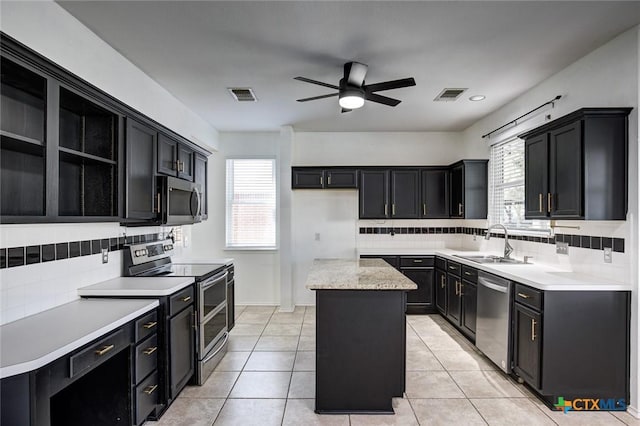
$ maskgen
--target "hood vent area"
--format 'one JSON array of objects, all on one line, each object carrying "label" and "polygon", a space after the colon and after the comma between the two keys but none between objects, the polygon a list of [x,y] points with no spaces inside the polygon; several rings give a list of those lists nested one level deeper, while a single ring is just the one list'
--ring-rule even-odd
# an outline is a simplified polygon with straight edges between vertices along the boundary
[{"label": "hood vent area", "polygon": [[256,102],[257,99],[251,88],[228,88],[228,90],[236,101],[241,102]]},{"label": "hood vent area", "polygon": [[454,101],[458,99],[462,93],[464,93],[468,88],[445,88],[437,95],[434,101]]}]

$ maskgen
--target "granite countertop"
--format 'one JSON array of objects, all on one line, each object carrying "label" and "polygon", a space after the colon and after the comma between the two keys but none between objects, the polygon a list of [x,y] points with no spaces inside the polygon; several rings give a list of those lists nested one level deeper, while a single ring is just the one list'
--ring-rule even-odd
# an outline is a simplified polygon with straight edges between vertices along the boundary
[{"label": "granite countertop", "polygon": [[123,299],[81,299],[38,313],[4,325],[0,326],[0,379],[35,370],[81,347],[155,308],[159,305],[157,300]]},{"label": "granite countertop", "polygon": [[315,259],[307,278],[306,288],[313,290],[412,290],[417,289],[417,285],[398,271],[380,259]]},{"label": "granite countertop", "polygon": [[177,258],[172,258],[172,262],[178,264],[222,264],[226,266],[231,266],[234,262],[234,258],[193,258],[185,257],[187,258],[179,257],[175,257]]},{"label": "granite countertop", "polygon": [[164,277],[120,277],[105,281],[78,289],[78,294],[85,297],[89,296],[100,297],[146,297],[165,296],[170,295],[186,287],[194,282],[194,277]]},{"label": "granite countertop", "polygon": [[503,277],[510,280],[542,290],[559,291],[631,291],[631,284],[621,282],[606,278],[601,278],[570,271],[565,271],[553,266],[533,262],[529,264],[481,264],[458,256],[487,255],[494,255],[501,256],[502,253],[457,250],[440,248],[434,249],[408,249],[397,248],[393,249],[364,249],[359,251],[359,255],[432,255],[440,257]]}]

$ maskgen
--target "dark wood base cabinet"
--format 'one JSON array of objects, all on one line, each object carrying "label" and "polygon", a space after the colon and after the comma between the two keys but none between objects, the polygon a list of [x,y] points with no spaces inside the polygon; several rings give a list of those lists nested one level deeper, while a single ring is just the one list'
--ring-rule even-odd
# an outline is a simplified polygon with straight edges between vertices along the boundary
[{"label": "dark wood base cabinet", "polygon": [[610,410],[624,409],[630,398],[629,379],[630,366],[629,362],[630,334],[629,326],[630,304],[630,293],[623,291],[543,291],[516,284],[512,322],[514,351],[513,360],[513,372],[531,387],[552,410],[561,396],[565,401],[583,398],[591,398],[603,401],[615,401]]},{"label": "dark wood base cabinet", "polygon": [[0,425],[60,426],[86,426],[141,425],[157,406],[159,399],[159,379],[157,367],[157,321],[158,313],[154,310],[37,370],[2,379],[0,383]]},{"label": "dark wood base cabinet", "polygon": [[316,329],[317,333],[316,350],[316,389],[315,412],[320,413],[393,413],[392,398],[402,396],[405,390],[406,344],[405,291],[388,290],[378,291],[356,290],[316,290]]}]

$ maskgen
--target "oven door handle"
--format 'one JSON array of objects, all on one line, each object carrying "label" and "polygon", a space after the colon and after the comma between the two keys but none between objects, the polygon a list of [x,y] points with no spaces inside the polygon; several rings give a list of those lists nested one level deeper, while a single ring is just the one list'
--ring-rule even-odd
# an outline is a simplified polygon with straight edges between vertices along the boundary
[{"label": "oven door handle", "polygon": [[226,269],[225,271],[220,273],[215,276],[208,279],[202,282],[200,286],[200,290],[202,291],[206,290],[217,283],[217,282],[222,280],[224,277],[225,283],[226,281],[226,277],[228,276],[228,272]]},{"label": "oven door handle", "polygon": [[204,363],[206,363],[216,356],[224,347],[227,342],[229,337],[229,333],[227,332],[225,332],[224,336],[224,340],[223,342],[217,350],[202,361]]}]

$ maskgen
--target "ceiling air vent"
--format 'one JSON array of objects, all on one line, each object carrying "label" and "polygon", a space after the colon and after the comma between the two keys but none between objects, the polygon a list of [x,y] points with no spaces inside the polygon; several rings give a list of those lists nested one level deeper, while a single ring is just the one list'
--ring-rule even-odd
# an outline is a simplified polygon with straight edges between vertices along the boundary
[{"label": "ceiling air vent", "polygon": [[434,101],[454,101],[458,99],[462,93],[468,89],[466,88],[445,88],[437,95]]},{"label": "ceiling air vent", "polygon": [[227,88],[235,100],[239,102],[256,102],[257,100],[251,88]]}]

